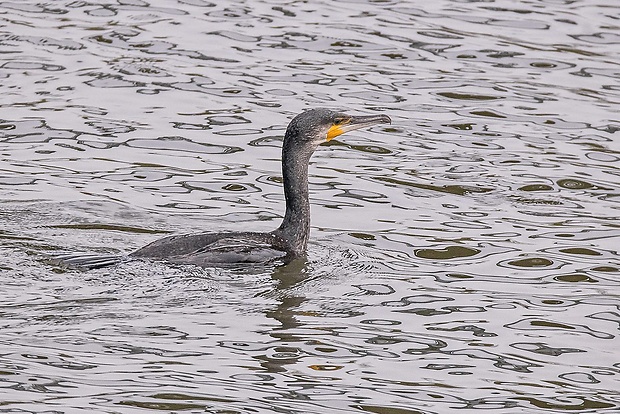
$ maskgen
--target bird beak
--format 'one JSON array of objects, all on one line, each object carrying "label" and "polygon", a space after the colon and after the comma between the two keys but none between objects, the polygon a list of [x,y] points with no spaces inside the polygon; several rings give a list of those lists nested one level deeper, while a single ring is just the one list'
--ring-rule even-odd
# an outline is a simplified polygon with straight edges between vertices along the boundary
[{"label": "bird beak", "polygon": [[382,123],[391,123],[391,118],[386,115],[372,115],[370,116],[352,116],[346,119],[343,123],[331,126],[328,130],[326,140],[328,141],[344,133],[351,131],[376,125]]}]

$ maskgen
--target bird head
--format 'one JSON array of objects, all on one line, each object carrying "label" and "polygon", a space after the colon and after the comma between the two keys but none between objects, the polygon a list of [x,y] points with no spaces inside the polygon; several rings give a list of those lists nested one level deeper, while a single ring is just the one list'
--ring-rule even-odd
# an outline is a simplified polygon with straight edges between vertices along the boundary
[{"label": "bird head", "polygon": [[336,137],[344,133],[382,123],[391,123],[391,119],[386,115],[354,116],[339,112],[326,109],[311,109],[296,116],[290,123],[287,129],[285,137],[285,141],[290,140],[296,143],[305,144],[312,143],[315,147],[322,143],[327,142]]}]

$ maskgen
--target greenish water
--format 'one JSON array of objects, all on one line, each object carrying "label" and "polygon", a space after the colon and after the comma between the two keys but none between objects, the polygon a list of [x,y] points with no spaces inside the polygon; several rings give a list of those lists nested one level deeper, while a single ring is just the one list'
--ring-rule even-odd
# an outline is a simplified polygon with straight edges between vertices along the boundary
[{"label": "greenish water", "polygon": [[[619,201],[620,188],[618,6],[615,1],[443,1],[429,2],[375,1],[306,2],[110,1],[0,2],[0,412],[71,413],[205,412],[212,413],[364,413],[397,414],[493,411],[497,413],[611,413],[620,410],[618,340],[620,318]],[[341,109],[356,114],[388,113],[394,123],[342,136],[317,150],[310,164],[312,228],[307,261],[283,267],[204,269],[138,261],[87,272],[59,268],[45,259],[49,255],[78,252],[109,254],[128,253],[166,234],[210,230],[272,230],[283,215],[279,150],[285,126],[295,114],[315,106]]]}]

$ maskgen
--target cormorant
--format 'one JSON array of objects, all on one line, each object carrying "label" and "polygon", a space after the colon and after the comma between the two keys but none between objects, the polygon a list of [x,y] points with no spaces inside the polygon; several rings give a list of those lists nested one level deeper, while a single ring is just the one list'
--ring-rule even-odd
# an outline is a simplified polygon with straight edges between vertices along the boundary
[{"label": "cormorant", "polygon": [[[286,206],[285,215],[280,226],[271,232],[236,232],[204,233],[169,236],[153,242],[130,254],[128,258],[146,258],[181,264],[190,264],[205,266],[228,264],[265,262],[277,260],[287,263],[294,259],[305,255],[310,229],[310,207],[308,195],[308,168],[310,157],[319,145],[347,132],[383,123],[391,123],[391,119],[386,115],[354,116],[326,109],[310,109],[294,117],[288,126],[284,138],[282,149],[282,171]],[[99,261],[62,260],[71,264],[88,267],[98,267],[112,263],[103,259]]]}]

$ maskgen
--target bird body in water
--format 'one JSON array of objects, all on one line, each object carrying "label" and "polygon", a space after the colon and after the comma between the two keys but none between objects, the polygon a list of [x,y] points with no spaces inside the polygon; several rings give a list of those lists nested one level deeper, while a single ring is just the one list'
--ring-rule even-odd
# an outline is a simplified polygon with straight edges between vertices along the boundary
[{"label": "bird body in water", "polygon": [[[319,145],[347,132],[383,123],[391,123],[391,119],[386,115],[354,116],[326,109],[312,109],[296,116],[287,127],[282,148],[282,169],[286,209],[282,224],[276,229],[267,233],[253,232],[203,233],[169,236],[153,242],[130,254],[129,258],[145,258],[181,264],[190,264],[205,266],[240,263],[253,263],[279,260],[285,263],[305,255],[310,229],[310,208],[308,186],[308,168],[310,157]],[[95,267],[76,262],[72,264]],[[106,266],[110,261],[100,261]]]}]

